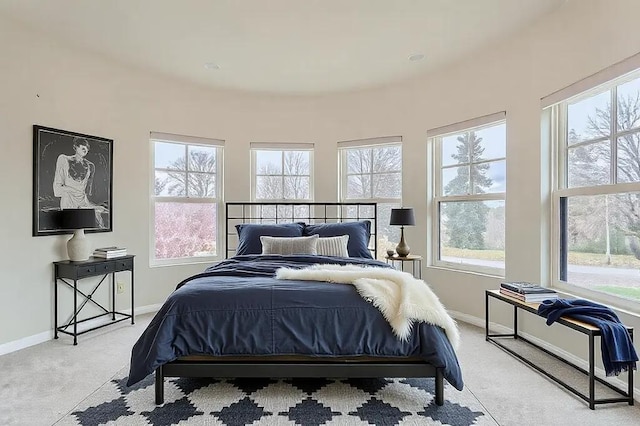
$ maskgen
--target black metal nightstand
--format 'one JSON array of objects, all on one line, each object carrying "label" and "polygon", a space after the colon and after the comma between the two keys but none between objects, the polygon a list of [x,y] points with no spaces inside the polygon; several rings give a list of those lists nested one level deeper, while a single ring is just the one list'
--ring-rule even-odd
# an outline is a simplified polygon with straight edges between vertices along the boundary
[{"label": "black metal nightstand", "polygon": [[[117,323],[129,319],[134,325],[134,254],[108,259],[92,257],[85,261],[73,261],[69,260],[54,262],[54,338],[58,339],[58,332],[73,336],[74,345],[77,345],[77,336],[93,330]],[[122,271],[131,271],[131,314],[116,311],[116,283],[115,274]],[[70,320],[62,326],[58,326],[58,285],[59,281],[73,289],[73,299],[74,313]],[[93,299],[93,295],[110,274],[111,276],[112,305],[111,310],[104,307]],[[78,288],[78,280],[96,276],[103,276],[90,293],[85,293]],[[80,312],[89,301],[101,309],[104,313],[80,320],[77,319]],[[111,321],[82,330],[78,332],[78,324],[111,314]],[[78,307],[78,294],[84,298]],[[73,331],[68,331],[68,327],[73,327]],[[73,280],[73,285],[66,280]]]},{"label": "black metal nightstand", "polygon": [[[404,271],[404,266],[406,262],[410,262],[412,267],[412,273],[415,278],[422,279],[422,256],[414,255],[410,254],[405,257],[397,256],[385,256],[386,262],[391,264],[395,268]],[[400,268],[396,268],[396,262],[400,262]]]}]

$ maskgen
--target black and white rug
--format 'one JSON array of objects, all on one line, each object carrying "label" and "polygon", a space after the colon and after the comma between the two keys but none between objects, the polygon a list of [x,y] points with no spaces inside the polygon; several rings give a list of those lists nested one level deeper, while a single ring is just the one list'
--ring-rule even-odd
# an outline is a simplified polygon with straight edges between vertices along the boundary
[{"label": "black and white rug", "polygon": [[233,426],[256,425],[302,425],[307,426],[330,425],[451,425],[458,426],[481,425],[496,425],[495,421],[486,414],[478,400],[467,390],[460,392],[447,385],[445,389],[445,405],[436,406],[434,396],[435,388],[433,379],[279,379],[211,379],[173,378],[165,379],[165,403],[159,407],[154,404],[154,379],[152,375],[132,387],[126,387],[126,369],[120,373],[77,406],[56,425],[210,425]]}]

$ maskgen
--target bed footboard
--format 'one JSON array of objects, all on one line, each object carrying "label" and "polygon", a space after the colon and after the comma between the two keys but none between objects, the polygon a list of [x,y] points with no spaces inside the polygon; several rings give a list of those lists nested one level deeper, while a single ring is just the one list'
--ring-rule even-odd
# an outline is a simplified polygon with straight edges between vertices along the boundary
[{"label": "bed footboard", "polygon": [[443,369],[424,363],[330,363],[301,363],[263,363],[241,362],[209,362],[175,361],[159,367],[155,370],[155,401],[158,406],[164,403],[164,377],[207,377],[226,378],[249,377],[288,378],[296,377],[353,378],[399,378],[409,377],[416,378],[435,377],[435,401],[438,406],[444,405],[444,378]]}]

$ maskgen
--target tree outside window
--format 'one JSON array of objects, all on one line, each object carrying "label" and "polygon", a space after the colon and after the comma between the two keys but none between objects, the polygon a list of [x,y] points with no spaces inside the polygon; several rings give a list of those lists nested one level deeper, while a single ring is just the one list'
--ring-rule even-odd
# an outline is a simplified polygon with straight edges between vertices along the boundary
[{"label": "tree outside window", "polygon": [[311,199],[311,169],[310,165],[311,151],[265,150],[254,150],[255,162],[255,200],[307,201]]}]

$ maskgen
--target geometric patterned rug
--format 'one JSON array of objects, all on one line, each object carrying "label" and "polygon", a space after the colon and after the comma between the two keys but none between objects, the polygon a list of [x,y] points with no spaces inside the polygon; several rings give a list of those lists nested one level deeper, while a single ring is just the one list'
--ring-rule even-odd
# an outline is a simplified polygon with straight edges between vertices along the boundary
[{"label": "geometric patterned rug", "polygon": [[258,425],[301,425],[308,426],[331,425],[445,425],[460,426],[497,424],[468,390],[458,391],[446,384],[444,406],[436,406],[434,396],[435,388],[433,379],[254,379],[165,378],[165,403],[159,407],[154,404],[154,374],[131,387],[126,387],[126,368],[88,397],[55,425],[92,425],[210,425],[233,426]]}]

